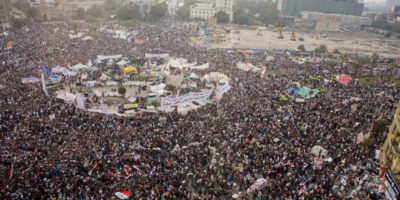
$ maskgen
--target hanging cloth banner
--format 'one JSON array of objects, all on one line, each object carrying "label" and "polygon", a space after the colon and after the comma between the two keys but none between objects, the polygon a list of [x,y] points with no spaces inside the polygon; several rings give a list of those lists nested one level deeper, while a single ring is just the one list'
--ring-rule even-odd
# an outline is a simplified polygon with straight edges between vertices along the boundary
[{"label": "hanging cloth banner", "polygon": [[43,89],[47,96],[49,96],[48,92],[46,88],[44,76],[44,73],[41,73],[42,85]]},{"label": "hanging cloth banner", "polygon": [[55,75],[51,72],[42,64],[41,63],[41,67],[44,72],[46,72],[46,74],[52,78],[59,80],[61,78]]}]

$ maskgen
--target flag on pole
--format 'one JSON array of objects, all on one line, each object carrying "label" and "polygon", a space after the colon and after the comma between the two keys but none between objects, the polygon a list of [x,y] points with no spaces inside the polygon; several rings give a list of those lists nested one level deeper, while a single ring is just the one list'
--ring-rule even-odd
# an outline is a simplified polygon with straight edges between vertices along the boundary
[{"label": "flag on pole", "polygon": [[9,178],[11,181],[11,179],[13,175],[13,169],[12,167],[9,173],[10,174]]},{"label": "flag on pole", "polygon": [[133,168],[139,171],[140,171],[140,168],[137,167],[137,165],[133,165]]},{"label": "flag on pole", "polygon": [[97,168],[98,166],[97,161],[93,166],[91,170],[93,170]]},{"label": "flag on pole", "polygon": [[116,196],[120,199],[128,199],[131,195],[132,194],[128,191],[122,190],[123,191],[116,192],[115,195]]}]

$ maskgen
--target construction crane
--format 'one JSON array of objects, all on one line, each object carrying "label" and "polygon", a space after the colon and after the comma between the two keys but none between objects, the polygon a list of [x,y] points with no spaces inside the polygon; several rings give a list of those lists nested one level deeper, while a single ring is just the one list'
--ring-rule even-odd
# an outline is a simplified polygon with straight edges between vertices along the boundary
[{"label": "construction crane", "polygon": [[283,25],[284,16],[285,8],[286,1],[284,0],[282,0],[282,5],[281,14],[281,18],[280,25],[279,34],[277,38],[279,39],[283,39],[284,38],[282,33]]}]

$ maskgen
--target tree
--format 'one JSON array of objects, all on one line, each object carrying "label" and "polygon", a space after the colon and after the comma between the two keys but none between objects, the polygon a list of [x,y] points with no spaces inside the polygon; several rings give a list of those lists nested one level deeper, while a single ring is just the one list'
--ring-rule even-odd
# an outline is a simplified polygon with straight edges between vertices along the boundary
[{"label": "tree", "polygon": [[35,7],[31,7],[25,10],[25,14],[26,16],[35,20],[39,20],[40,18],[39,14],[39,10]]},{"label": "tree", "polygon": [[11,20],[14,27],[18,29],[21,28],[26,25],[26,21],[23,19],[21,19],[13,17],[12,16]]},{"label": "tree", "polygon": [[168,84],[167,86],[166,86],[168,91],[174,91],[175,90],[175,86],[173,85]]},{"label": "tree", "polygon": [[260,9],[258,13],[261,13],[260,17],[260,21],[264,24],[269,25],[267,24],[272,24],[277,25],[280,23],[279,12],[277,5],[278,4],[272,1],[268,1],[266,2],[261,4],[260,8],[255,8],[255,10]]},{"label": "tree", "polygon": [[167,11],[168,10],[168,6],[165,2],[163,3],[157,4],[151,7],[150,13],[149,13],[151,22],[152,21],[157,21],[163,17]]},{"label": "tree", "polygon": [[304,45],[299,45],[297,48],[298,51],[304,52],[305,50],[305,49]]},{"label": "tree", "polygon": [[388,131],[389,127],[388,129],[389,122],[386,120],[384,119],[380,119],[375,121],[374,126],[372,130],[372,132],[377,133],[375,134],[384,133],[382,132]]},{"label": "tree", "polygon": [[233,21],[237,24],[248,24],[250,20],[250,18],[246,15],[242,14],[244,15],[240,15]]},{"label": "tree", "polygon": [[347,53],[343,53],[345,54],[341,54],[339,58],[339,59],[341,63],[341,68],[343,68],[344,64],[344,63],[349,61],[349,57]]},{"label": "tree", "polygon": [[229,22],[229,18],[230,18],[228,14],[226,12],[222,11],[218,11],[214,16],[217,20],[217,23],[227,23]]},{"label": "tree", "polygon": [[158,101],[156,100],[152,100],[151,102],[151,106],[152,105],[155,107],[159,106],[158,105]]},{"label": "tree", "polygon": [[117,8],[117,4],[116,0],[107,0],[104,2],[104,6],[105,10],[110,11],[115,11]]},{"label": "tree", "polygon": [[126,88],[122,86],[121,85],[118,89],[118,93],[123,96],[125,96],[126,92]]},{"label": "tree", "polygon": [[334,49],[333,53],[336,54],[341,54],[341,53],[338,49]]},{"label": "tree", "polygon": [[83,20],[85,17],[85,10],[82,8],[78,8],[75,12],[73,16],[71,17],[75,20]]},{"label": "tree", "polygon": [[330,67],[331,77],[333,77],[333,74],[334,68],[337,64],[338,63],[332,60],[330,60],[325,63]]},{"label": "tree", "polygon": [[314,52],[319,53],[321,54],[329,52],[328,51],[328,50],[326,46],[327,45],[321,45],[315,49]]},{"label": "tree", "polygon": [[352,63],[353,73],[353,74],[356,78],[358,75],[359,70],[363,67],[362,66],[360,62],[357,61]]},{"label": "tree", "polygon": [[379,56],[375,51],[370,57],[369,59],[371,63],[370,70],[370,75],[372,78],[373,74],[373,71],[375,67],[375,66],[377,63],[379,59]]},{"label": "tree", "polygon": [[310,65],[310,61],[307,59],[304,63],[305,76],[306,74],[307,78],[309,74],[308,75]]},{"label": "tree", "polygon": [[140,19],[141,17],[141,15],[139,11],[139,6],[135,4],[132,4],[128,5],[121,7],[117,10],[117,18],[123,20]]},{"label": "tree", "polygon": [[99,18],[103,16],[103,14],[101,8],[96,6],[95,4],[93,7],[92,5],[92,7],[88,9],[86,13],[91,16],[95,18]]},{"label": "tree", "polygon": [[198,1],[194,0],[186,0],[184,4],[184,5],[177,9],[176,14],[180,19],[185,20],[190,20],[190,7],[196,3]]},{"label": "tree", "polygon": [[19,0],[13,4],[14,6],[15,7],[20,10],[23,11],[24,11],[30,7],[30,6],[27,0]]},{"label": "tree", "polygon": [[398,65],[396,63],[392,63],[389,65],[390,73],[390,79],[391,81],[394,75],[393,71],[398,68]]}]

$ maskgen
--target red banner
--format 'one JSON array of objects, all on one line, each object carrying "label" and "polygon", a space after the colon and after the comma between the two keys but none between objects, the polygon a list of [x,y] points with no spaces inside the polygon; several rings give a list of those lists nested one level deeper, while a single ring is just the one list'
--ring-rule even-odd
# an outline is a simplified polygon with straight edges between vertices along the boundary
[{"label": "red banner", "polygon": [[342,84],[346,84],[350,83],[351,77],[352,76],[339,76],[338,83]]},{"label": "red banner", "polygon": [[140,39],[134,39],[134,44],[140,45],[144,44],[144,41]]}]

